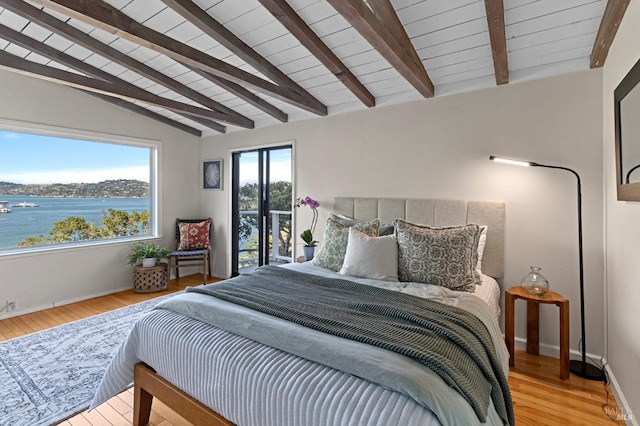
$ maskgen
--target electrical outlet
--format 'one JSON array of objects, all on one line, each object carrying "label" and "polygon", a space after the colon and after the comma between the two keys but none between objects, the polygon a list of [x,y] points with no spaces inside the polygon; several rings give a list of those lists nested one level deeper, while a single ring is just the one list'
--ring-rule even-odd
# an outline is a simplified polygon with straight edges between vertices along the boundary
[{"label": "electrical outlet", "polygon": [[14,301],[6,301],[6,304],[0,308],[0,313],[5,312],[5,311],[8,312],[16,309],[16,302]]}]

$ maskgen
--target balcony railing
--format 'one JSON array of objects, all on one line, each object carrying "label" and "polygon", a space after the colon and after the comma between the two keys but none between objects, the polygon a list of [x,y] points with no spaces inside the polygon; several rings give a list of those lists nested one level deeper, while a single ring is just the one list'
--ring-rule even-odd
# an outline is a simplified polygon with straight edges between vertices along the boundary
[{"label": "balcony railing", "polygon": [[[271,217],[271,223],[270,232],[272,244],[269,256],[269,261],[275,263],[288,263],[292,262],[291,249],[291,243],[288,248],[281,245],[280,236],[281,229],[280,224],[280,215],[292,217],[292,211],[272,210],[269,213]],[[238,255],[238,269],[248,268],[258,264],[258,248],[240,248]],[[239,211],[240,216],[257,216],[259,211],[253,210],[248,211]],[[280,255],[281,249],[285,253],[289,255]],[[291,234],[291,228],[287,231]],[[249,257],[243,257],[244,254]]]}]

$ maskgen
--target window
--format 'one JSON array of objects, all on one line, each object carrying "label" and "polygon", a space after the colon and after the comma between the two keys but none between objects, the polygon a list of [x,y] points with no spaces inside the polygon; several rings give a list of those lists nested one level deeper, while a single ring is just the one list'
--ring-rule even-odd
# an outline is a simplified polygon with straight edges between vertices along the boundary
[{"label": "window", "polygon": [[157,144],[128,141],[111,141],[104,136],[82,135],[83,139],[76,137],[61,137],[59,132],[55,135],[37,134],[0,130],[0,252],[27,250],[39,247],[67,246],[71,244],[92,244],[119,239],[131,239],[156,236],[155,179]]}]

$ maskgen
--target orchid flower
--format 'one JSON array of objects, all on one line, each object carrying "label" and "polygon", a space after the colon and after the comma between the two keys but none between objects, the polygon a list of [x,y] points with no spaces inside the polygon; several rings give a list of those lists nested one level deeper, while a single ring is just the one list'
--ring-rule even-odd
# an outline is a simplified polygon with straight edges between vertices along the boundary
[{"label": "orchid flower", "polygon": [[311,226],[310,228],[306,230],[300,235],[301,239],[305,242],[305,246],[313,247],[318,243],[313,238],[313,233],[317,224],[318,214],[317,208],[321,205],[319,202],[307,196],[308,197],[302,198],[296,198],[295,207],[309,206],[311,208],[313,215]]}]

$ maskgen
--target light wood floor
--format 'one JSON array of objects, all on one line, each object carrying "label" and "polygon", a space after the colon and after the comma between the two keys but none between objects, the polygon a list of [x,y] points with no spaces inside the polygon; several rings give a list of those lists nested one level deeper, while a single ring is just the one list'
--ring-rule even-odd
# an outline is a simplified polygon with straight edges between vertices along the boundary
[{"label": "light wood floor", "polygon": [[[607,390],[610,395],[606,410],[615,420],[617,407],[609,389],[599,382],[588,381],[573,375],[567,380],[559,380],[558,375],[559,369],[558,360],[549,357],[529,355],[519,350],[516,354],[515,368],[511,369],[509,380],[518,425],[608,425],[617,424],[614,420],[608,418],[603,407],[607,400]],[[0,321],[0,341],[12,338],[129,305],[180,290],[189,285],[197,285],[202,283],[202,275],[197,274],[171,281],[169,290],[156,293],[142,294],[127,291],[7,319]],[[131,389],[115,397],[92,412],[84,412],[62,423],[65,426],[76,426],[131,425],[133,406],[133,393]],[[150,424],[160,426],[180,426],[188,424],[184,419],[156,399],[154,401]]]}]

